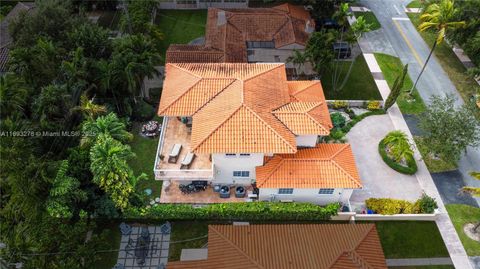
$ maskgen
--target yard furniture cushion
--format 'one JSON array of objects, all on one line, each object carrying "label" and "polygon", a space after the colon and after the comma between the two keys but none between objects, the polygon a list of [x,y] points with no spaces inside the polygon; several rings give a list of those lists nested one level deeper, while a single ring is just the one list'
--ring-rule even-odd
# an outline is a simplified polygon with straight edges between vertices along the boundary
[{"label": "yard furniture cushion", "polygon": [[169,153],[169,158],[168,162],[171,163],[176,163],[179,155],[182,149],[182,145],[180,144],[174,144],[172,148],[170,155]]},{"label": "yard furniture cushion", "polygon": [[188,152],[190,153],[187,153],[181,163],[181,169],[188,169],[191,165],[196,156],[194,153]]}]

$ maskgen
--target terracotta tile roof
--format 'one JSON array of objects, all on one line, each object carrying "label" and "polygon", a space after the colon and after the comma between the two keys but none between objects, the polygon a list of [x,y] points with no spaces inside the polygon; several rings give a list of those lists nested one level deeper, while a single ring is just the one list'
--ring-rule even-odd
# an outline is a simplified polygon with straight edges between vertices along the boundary
[{"label": "terracotta tile roof", "polygon": [[190,269],[209,268],[214,269],[225,268],[238,269],[242,268],[283,269],[303,269],[356,268],[387,269],[386,262],[377,232],[374,224],[261,224],[257,225],[234,226],[230,225],[210,225],[208,235],[208,256],[207,260],[168,262],[167,269]]},{"label": "terracotta tile roof", "polygon": [[259,188],[350,188],[354,189],[363,187],[362,186],[356,166],[352,150],[349,144],[318,144],[315,148],[309,148],[299,149],[296,154],[277,154],[264,165],[256,168],[256,183]]},{"label": "terracotta tile roof", "polygon": [[167,51],[167,63],[195,62],[247,62],[247,52],[246,41],[273,41],[276,48],[280,48],[292,44],[305,45],[310,34],[305,30],[308,23],[313,30],[314,28],[314,23],[310,16],[309,12],[300,6],[295,6],[288,4],[284,4],[273,8],[220,9],[218,8],[209,8],[207,18],[205,40],[205,44],[201,50],[199,46],[192,47],[191,44],[181,48],[177,45],[171,45]]},{"label": "terracotta tile roof", "polygon": [[333,125],[332,125],[327,106],[325,102],[292,102],[274,111],[273,114],[281,121],[296,135],[318,134],[324,136],[328,136]]},{"label": "terracotta tile roof", "polygon": [[[296,152],[295,134],[328,135],[331,124],[329,116],[319,81],[312,84],[304,83],[306,89],[311,88],[315,90],[314,97],[318,102],[290,102],[297,99],[292,97],[287,82],[284,64],[261,64],[229,63],[191,64],[180,63],[166,65],[166,76],[159,107],[158,114],[164,116],[193,116],[192,137],[192,150],[198,153],[243,152],[292,153]],[[303,90],[299,85],[297,92]]]},{"label": "terracotta tile roof", "polygon": [[293,101],[316,102],[324,102],[325,98],[323,90],[320,81],[316,80],[310,81],[288,81],[287,83],[289,91]]}]

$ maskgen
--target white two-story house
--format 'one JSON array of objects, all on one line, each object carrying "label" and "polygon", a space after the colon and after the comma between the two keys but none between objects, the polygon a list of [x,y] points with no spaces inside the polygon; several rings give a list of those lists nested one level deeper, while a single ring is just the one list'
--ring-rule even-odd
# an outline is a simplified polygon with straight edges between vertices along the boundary
[{"label": "white two-story house", "polygon": [[[347,202],[353,190],[362,187],[351,149],[348,144],[317,144],[318,136],[328,136],[332,125],[320,81],[286,81],[285,64],[205,63],[192,63],[166,64],[166,75],[158,112],[164,119],[155,168],[157,180],[188,182],[194,180],[208,180],[212,185],[245,186],[255,185],[258,190],[258,199],[262,201],[306,201],[321,204],[338,201]],[[186,160],[187,165],[181,165]]]}]

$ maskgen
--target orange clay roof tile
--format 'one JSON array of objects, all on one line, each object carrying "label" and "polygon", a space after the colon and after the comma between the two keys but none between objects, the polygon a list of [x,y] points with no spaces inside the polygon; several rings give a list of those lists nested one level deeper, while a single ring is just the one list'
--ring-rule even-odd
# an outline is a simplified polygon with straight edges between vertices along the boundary
[{"label": "orange clay roof tile", "polygon": [[363,187],[355,164],[353,153],[349,144],[319,144],[314,148],[299,149],[296,154],[277,154],[264,165],[256,168],[256,183],[259,188],[358,188]]},{"label": "orange clay roof tile", "polygon": [[298,94],[303,91],[312,91],[311,96],[318,102],[291,102],[292,98],[290,86],[286,81],[285,64],[275,64],[213,63],[209,64],[193,63],[166,64],[166,77],[159,107],[159,115],[168,116],[193,116],[192,137],[192,149],[198,153],[245,152],[292,153],[296,152],[296,146],[295,135],[328,135],[331,124],[321,87],[319,82],[297,84],[294,93]]},{"label": "orange clay roof tile", "polygon": [[314,29],[314,23],[309,14],[303,7],[286,4],[272,8],[221,9],[217,8],[209,8],[207,18],[205,40],[205,45],[189,45],[181,46],[174,44],[169,47],[167,51],[166,62],[171,63],[194,62],[247,62],[247,52],[246,41],[273,41],[276,48],[280,48],[292,44],[296,44],[305,45],[310,34],[305,30],[307,23]]},{"label": "orange clay roof tile", "polygon": [[386,262],[377,231],[374,224],[259,224],[242,226],[226,225],[210,225],[208,235],[208,256],[206,260],[168,262],[167,269],[200,269],[207,268],[211,269],[228,268],[238,269],[242,268],[283,269],[328,269],[332,268],[367,269],[387,269]]}]

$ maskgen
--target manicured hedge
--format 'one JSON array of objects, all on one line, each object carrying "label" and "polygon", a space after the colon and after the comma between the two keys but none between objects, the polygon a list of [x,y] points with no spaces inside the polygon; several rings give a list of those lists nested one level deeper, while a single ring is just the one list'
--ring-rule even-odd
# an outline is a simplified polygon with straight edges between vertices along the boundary
[{"label": "manicured hedge", "polygon": [[386,113],[385,110],[381,109],[377,109],[379,110],[375,110],[368,112],[365,113],[355,117],[342,128],[341,129],[345,134],[349,132],[352,127],[365,118],[369,116],[376,115],[381,115]]},{"label": "manicured hedge", "polygon": [[405,200],[401,200],[388,198],[370,198],[365,201],[367,208],[373,211],[378,214],[388,215],[399,214],[429,214],[434,213],[434,210],[438,208],[438,206],[435,199],[423,193],[421,197],[413,203]]},{"label": "manicured hedge", "polygon": [[386,164],[391,168],[398,172],[405,174],[411,175],[416,173],[418,168],[416,162],[414,158],[410,158],[406,159],[408,167],[401,165],[394,160],[390,158],[387,154],[386,149],[385,151],[386,146],[383,139],[379,142],[378,149],[379,153]]},{"label": "manicured hedge", "polygon": [[240,203],[231,203],[213,204],[202,207],[194,207],[188,204],[161,204],[148,208],[129,208],[124,213],[124,217],[130,219],[151,219],[174,220],[256,220],[275,221],[273,220],[286,221],[300,220],[304,221],[327,220],[332,216],[336,215],[340,207],[338,203],[329,204],[325,206],[320,206],[308,203],[291,203],[269,202],[242,202]]}]

